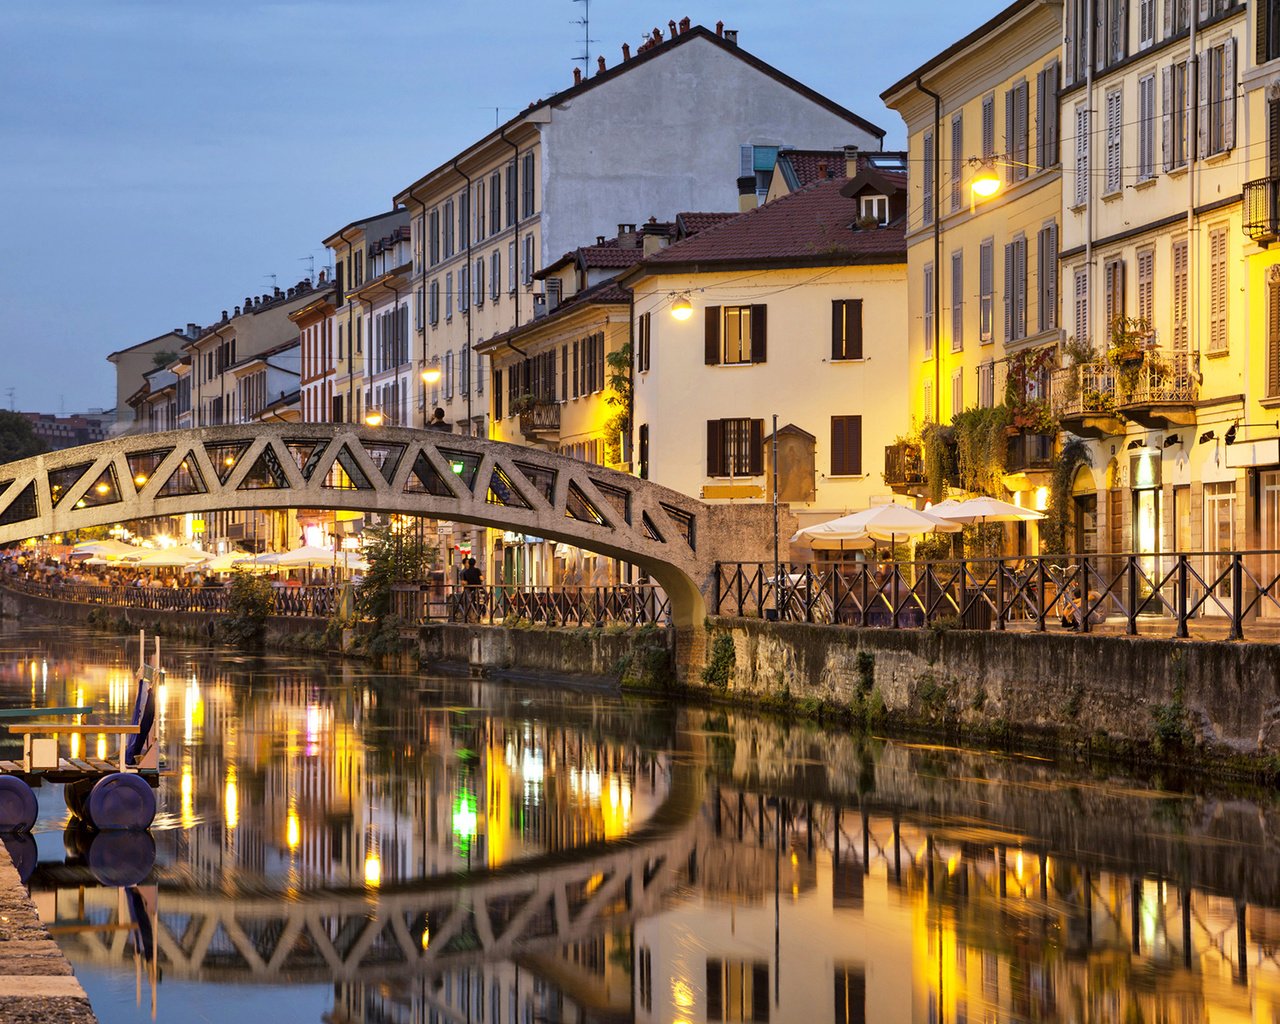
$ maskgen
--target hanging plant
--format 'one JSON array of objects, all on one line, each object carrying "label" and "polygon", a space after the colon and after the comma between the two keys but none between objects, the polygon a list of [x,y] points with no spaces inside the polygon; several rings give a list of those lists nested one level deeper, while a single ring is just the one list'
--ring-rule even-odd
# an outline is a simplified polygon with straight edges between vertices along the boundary
[{"label": "hanging plant", "polygon": [[926,423],[921,430],[921,438],[923,449],[923,472],[926,496],[930,501],[936,503],[945,499],[950,481],[955,478],[956,456],[954,430],[950,427],[933,423]]},{"label": "hanging plant", "polygon": [[1070,517],[1073,482],[1080,466],[1091,466],[1091,461],[1086,444],[1080,438],[1072,438],[1062,449],[1055,463],[1050,488],[1049,501],[1045,519],[1040,523],[1041,553],[1053,555],[1066,554],[1066,542]]},{"label": "hanging plant", "polygon": [[1122,399],[1127,401],[1136,391],[1140,382],[1144,360],[1159,358],[1148,352],[1153,334],[1149,321],[1136,318],[1118,317],[1113,321],[1110,345],[1107,354],[1107,361],[1114,368],[1117,387]]},{"label": "hanging plant", "polygon": [[1007,458],[1008,442],[1007,428],[1010,423],[1010,410],[1003,405],[990,408],[973,408],[957,414],[953,419],[956,454],[957,481],[962,490],[994,496],[998,494]]},{"label": "hanging plant", "polygon": [[1009,425],[1019,431],[1037,434],[1056,433],[1059,425],[1047,398],[1043,397],[1047,392],[1046,382],[1049,375],[1057,366],[1058,356],[1056,346],[1020,350],[1008,358],[1005,391],[1005,403],[1009,412]]}]

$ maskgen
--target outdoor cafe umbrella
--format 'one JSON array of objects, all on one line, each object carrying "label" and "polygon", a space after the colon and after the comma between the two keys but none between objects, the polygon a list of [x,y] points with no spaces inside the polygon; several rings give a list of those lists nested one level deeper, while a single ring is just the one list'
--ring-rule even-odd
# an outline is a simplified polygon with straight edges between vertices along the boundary
[{"label": "outdoor cafe umbrella", "polygon": [[855,547],[858,542],[885,541],[892,545],[935,532],[952,533],[961,531],[961,524],[904,505],[886,504],[876,506],[821,524],[798,531],[791,539],[793,543],[811,542],[810,538],[841,540]]},{"label": "outdoor cafe umbrella", "polygon": [[126,557],[143,556],[148,550],[113,539],[104,540],[79,542],[75,545],[71,553],[71,558],[86,557],[93,557],[109,561],[116,561]]},{"label": "outdoor cafe umbrella", "polygon": [[309,545],[305,545],[296,549],[259,560],[260,562],[269,559],[270,563],[280,568],[290,569],[301,568],[327,568],[336,565],[350,569],[367,569],[368,565],[358,554],[342,551],[337,553],[332,549]]},{"label": "outdoor cafe umbrella", "polygon": [[204,560],[205,555],[192,549],[172,548],[148,552],[139,558],[130,558],[126,564],[132,567],[143,568],[184,568]]},{"label": "outdoor cafe umbrella", "polygon": [[979,524],[1034,521],[1045,518],[1044,513],[988,496],[979,496],[959,501],[951,499],[931,508],[929,512],[934,516],[958,523]]}]

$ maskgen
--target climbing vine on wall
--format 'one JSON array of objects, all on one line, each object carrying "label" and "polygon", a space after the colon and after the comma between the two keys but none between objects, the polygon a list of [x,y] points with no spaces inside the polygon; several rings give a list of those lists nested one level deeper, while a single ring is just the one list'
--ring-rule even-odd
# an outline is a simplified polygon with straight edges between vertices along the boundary
[{"label": "climbing vine on wall", "polygon": [[1007,407],[1001,405],[990,408],[972,408],[956,415],[953,419],[956,453],[957,482],[961,489],[970,492],[994,496],[998,495],[1007,456],[1010,413]]},{"label": "climbing vine on wall", "polygon": [[1062,449],[1054,466],[1046,518],[1039,524],[1042,553],[1055,555],[1066,553],[1073,483],[1076,473],[1081,466],[1091,465],[1088,449],[1080,438],[1072,438]]}]

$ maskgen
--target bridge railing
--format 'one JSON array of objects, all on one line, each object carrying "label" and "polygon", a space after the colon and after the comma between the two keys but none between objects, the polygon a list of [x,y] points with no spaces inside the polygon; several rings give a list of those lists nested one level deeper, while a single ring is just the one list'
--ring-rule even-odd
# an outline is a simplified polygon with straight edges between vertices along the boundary
[{"label": "bridge railing", "polygon": [[1052,626],[1087,633],[1107,620],[1122,623],[1126,634],[1138,635],[1140,623],[1171,630],[1174,637],[1186,638],[1191,624],[1215,622],[1230,640],[1272,625],[1280,632],[1280,550],[1227,552],[1131,553],[963,559],[911,562],[780,563],[717,563],[712,604],[715,614],[864,627],[907,628],[940,625],[963,629],[1031,628],[1041,632]]},{"label": "bridge railing", "polygon": [[516,619],[547,626],[618,626],[669,625],[671,612],[668,596],[656,584],[618,584],[598,586],[565,585],[561,586],[486,585],[475,586],[396,584],[393,589],[393,612],[406,623],[453,622],[499,624]]}]

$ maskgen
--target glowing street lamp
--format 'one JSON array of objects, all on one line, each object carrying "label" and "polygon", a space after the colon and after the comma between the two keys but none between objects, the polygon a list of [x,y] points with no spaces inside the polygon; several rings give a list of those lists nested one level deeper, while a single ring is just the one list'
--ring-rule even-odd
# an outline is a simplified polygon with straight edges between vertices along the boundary
[{"label": "glowing street lamp", "polygon": [[693,307],[687,295],[683,295],[676,299],[671,306],[671,313],[674,318],[681,321],[689,320],[693,313]]},{"label": "glowing street lamp", "polygon": [[442,377],[442,372],[437,362],[433,362],[432,364],[421,371],[421,378],[423,382],[429,385],[438,384]]},{"label": "glowing street lamp", "polygon": [[994,197],[1001,187],[1001,179],[990,164],[984,164],[978,171],[971,182],[971,189],[975,196],[984,199]]},{"label": "glowing street lamp", "polygon": [[378,427],[382,425],[384,418],[382,412],[378,410],[371,410],[365,415],[364,420],[365,424],[370,427]]}]

